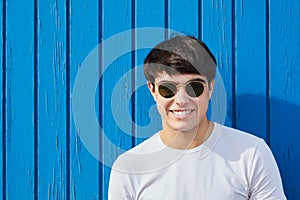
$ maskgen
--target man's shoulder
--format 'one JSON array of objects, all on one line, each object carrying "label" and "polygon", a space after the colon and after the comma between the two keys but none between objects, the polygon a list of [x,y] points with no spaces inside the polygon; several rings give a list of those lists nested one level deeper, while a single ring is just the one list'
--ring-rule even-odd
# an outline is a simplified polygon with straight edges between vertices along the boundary
[{"label": "man's shoulder", "polygon": [[159,137],[159,133],[155,133],[155,134],[145,140],[139,144],[127,151],[126,153],[143,154],[153,153],[154,152],[162,148],[162,146],[161,141]]},{"label": "man's shoulder", "polygon": [[217,125],[222,132],[222,137],[225,138],[230,141],[244,143],[251,144],[255,145],[262,142],[263,140],[263,139],[251,133],[249,133],[245,131],[230,127],[218,124]]},{"label": "man's shoulder", "polygon": [[159,153],[163,148],[163,145],[159,137],[159,133],[157,133],[152,136],[136,146],[122,154],[118,157],[114,163],[113,168],[115,170],[120,172],[133,173],[137,173],[142,172],[146,170],[145,167],[146,163],[153,162],[153,160]]},{"label": "man's shoulder", "polygon": [[236,157],[240,157],[241,154],[248,153],[252,154],[255,153],[258,148],[267,148],[267,145],[263,139],[247,132],[233,128],[225,126],[218,124],[218,128],[221,132],[220,137],[215,149],[217,151],[221,154],[235,155]]}]

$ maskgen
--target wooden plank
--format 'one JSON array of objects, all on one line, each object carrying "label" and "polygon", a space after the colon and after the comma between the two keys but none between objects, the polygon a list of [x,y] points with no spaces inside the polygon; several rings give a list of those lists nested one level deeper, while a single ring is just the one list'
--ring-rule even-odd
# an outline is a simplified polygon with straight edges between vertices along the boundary
[{"label": "wooden plank", "polygon": [[6,146],[6,199],[33,199],[34,195],[34,184],[35,180],[34,157],[34,96],[34,42],[34,1],[9,1],[6,5],[7,12],[6,19],[7,26],[6,31],[6,59],[6,78],[7,82],[6,89]]},{"label": "wooden plank", "polygon": [[[161,120],[156,107],[155,103],[151,94],[148,89],[145,77],[143,71],[143,63],[145,58],[151,49],[152,48],[142,49],[138,47],[143,46],[148,46],[143,44],[147,42],[152,41],[151,47],[154,47],[159,42],[164,40],[165,34],[163,30],[165,17],[164,8],[164,3],[159,0],[154,1],[136,1],[135,11],[136,15],[135,17],[136,19],[136,28],[150,27],[154,27],[153,29],[149,29],[147,36],[143,34],[139,31],[137,31],[136,36],[136,48],[137,46],[135,57],[135,101],[135,117],[134,121],[136,125],[135,126],[135,144],[138,144],[155,133],[156,132],[161,129]],[[158,30],[162,29],[162,31]]]},{"label": "wooden plank", "polygon": [[[128,121],[127,131],[121,130],[116,121],[117,116],[113,116],[113,112],[116,111],[119,113],[124,112],[132,116],[132,106],[130,102],[126,105],[123,105],[124,100],[132,90],[132,76],[130,76],[120,88],[115,88],[117,83],[127,72],[131,70],[132,59],[132,55],[129,51],[126,55],[121,56],[122,51],[126,49],[131,49],[132,39],[130,34],[118,41],[118,34],[124,31],[130,30],[132,27],[132,1],[117,0],[117,1],[104,0],[102,14],[103,24],[102,28],[103,32],[103,40],[106,41],[110,38],[112,42],[112,46],[104,45],[103,54],[104,68],[107,69],[103,72],[102,83],[102,106],[103,110],[102,117],[102,121],[103,131],[108,140],[104,141],[103,146],[103,161],[105,165],[103,169],[103,199],[107,199],[108,183],[109,182],[110,168],[116,155],[132,147],[132,123]],[[121,91],[116,101],[112,99],[112,94],[115,89],[117,89]],[[108,66],[106,66],[108,57],[112,57],[114,62]]]},{"label": "wooden plank", "polygon": [[300,164],[299,156],[300,150],[298,146],[300,142],[299,132],[300,98],[300,39],[299,33],[300,31],[299,17],[300,15],[299,11],[300,5],[299,1],[293,1],[285,0],[278,2],[270,2],[270,89],[270,144],[281,171],[285,191],[288,199],[300,199],[299,180],[300,174],[299,170]]},{"label": "wooden plank", "polygon": [[[70,44],[70,88],[71,91],[80,66],[84,60],[89,54],[99,43],[99,5],[97,1],[91,1],[86,0],[82,1],[70,1],[70,5],[68,5],[69,12]],[[70,127],[70,199],[96,199],[100,198],[99,192],[102,190],[101,185],[101,172],[99,173],[101,166],[97,159],[89,152],[87,147],[82,142],[79,136],[80,133],[76,132],[73,119],[71,116]],[[99,134],[95,132],[90,134]],[[95,109],[99,109],[96,106]],[[97,98],[96,93],[95,96]]]},{"label": "wooden plank", "polygon": [[51,0],[40,0],[38,3],[38,17],[39,21],[38,26],[38,101],[38,180],[38,198],[43,199],[66,199],[67,195],[67,187],[66,182],[69,177],[67,175],[67,168],[66,143],[66,112],[66,90],[67,86],[66,79],[66,6],[64,2],[59,2]]},{"label": "wooden plank", "polygon": [[246,1],[236,1],[235,9],[236,13],[235,31],[236,31],[236,58],[235,62],[236,70],[236,116],[236,127],[265,139],[267,139],[267,110],[266,106],[268,91],[266,88],[267,67],[266,43],[267,45],[266,36],[266,2],[256,1]]},{"label": "wooden plank", "polygon": [[[211,112],[217,112],[218,109],[222,109],[227,103],[227,110],[225,122],[225,125],[231,126],[235,127],[235,82],[234,77],[235,71],[234,60],[235,52],[233,51],[234,43],[234,32],[232,32],[232,28],[234,20],[234,14],[232,17],[233,8],[232,1],[228,0],[218,0],[214,1],[201,1],[201,5],[198,6],[202,8],[200,17],[201,21],[201,28],[198,29],[203,31],[198,34],[202,36],[202,39],[210,49],[216,58],[217,62],[217,67],[219,71],[222,78],[221,82],[218,85],[217,89],[215,84],[215,86],[213,95],[217,95],[212,97],[218,101],[213,105],[218,105],[215,107],[211,105]],[[225,99],[222,91],[224,86],[226,90],[226,97]],[[224,123],[222,118],[219,122]]]}]

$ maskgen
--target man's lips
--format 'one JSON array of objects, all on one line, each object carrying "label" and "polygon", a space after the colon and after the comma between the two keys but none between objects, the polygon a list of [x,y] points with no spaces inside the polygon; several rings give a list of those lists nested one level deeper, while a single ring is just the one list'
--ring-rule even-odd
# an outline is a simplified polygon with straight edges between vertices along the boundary
[{"label": "man's lips", "polygon": [[183,117],[188,115],[194,111],[194,109],[174,109],[169,111],[171,112],[175,115],[179,117]]}]

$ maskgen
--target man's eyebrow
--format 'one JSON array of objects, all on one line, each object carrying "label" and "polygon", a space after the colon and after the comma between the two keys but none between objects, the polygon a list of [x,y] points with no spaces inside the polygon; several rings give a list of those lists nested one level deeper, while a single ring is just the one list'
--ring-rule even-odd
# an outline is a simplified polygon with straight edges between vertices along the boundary
[{"label": "man's eyebrow", "polygon": [[197,81],[201,82],[206,83],[206,81],[200,78],[197,78],[189,80],[189,82],[193,81]]},{"label": "man's eyebrow", "polygon": [[[199,81],[200,82],[206,83],[207,82],[203,79],[199,78],[195,78],[195,79],[188,80],[187,82]],[[157,83],[159,84],[166,83],[170,83],[170,82],[175,84],[179,84],[177,82],[171,81],[163,80]]]},{"label": "man's eyebrow", "polygon": [[176,84],[178,83],[171,81],[163,80],[157,83],[160,83],[158,84],[165,83],[171,83],[169,82]]}]

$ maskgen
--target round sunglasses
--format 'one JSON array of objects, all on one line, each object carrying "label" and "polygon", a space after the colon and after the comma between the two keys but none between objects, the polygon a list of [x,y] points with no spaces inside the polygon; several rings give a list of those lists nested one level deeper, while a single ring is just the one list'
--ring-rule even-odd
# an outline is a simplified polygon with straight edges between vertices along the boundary
[{"label": "round sunglasses", "polygon": [[[161,96],[165,98],[170,98],[174,97],[178,90],[179,85],[173,82],[164,82],[157,84],[158,86],[158,91]],[[204,91],[205,83],[204,83],[200,81],[190,81],[186,83],[185,82],[184,89],[185,87],[185,92],[191,97],[196,98],[194,97],[199,97],[203,92]]]}]

